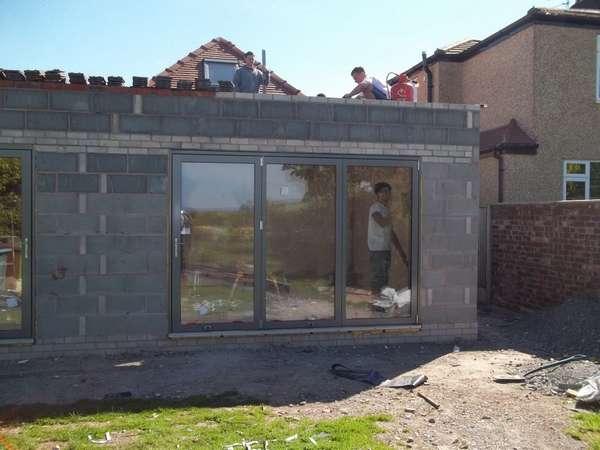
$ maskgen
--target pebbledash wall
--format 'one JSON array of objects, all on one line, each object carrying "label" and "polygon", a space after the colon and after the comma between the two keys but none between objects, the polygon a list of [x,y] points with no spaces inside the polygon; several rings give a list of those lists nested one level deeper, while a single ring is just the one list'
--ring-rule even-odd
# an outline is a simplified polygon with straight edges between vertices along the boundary
[{"label": "pebbledash wall", "polygon": [[[185,349],[283,344],[290,345],[433,341],[477,338],[476,304],[479,170],[479,106],[439,104],[407,104],[395,102],[308,97],[220,93],[201,97],[200,93],[153,89],[76,87],[68,85],[0,82],[0,148],[30,150],[33,162],[33,341],[0,342],[0,358],[54,354],[129,351],[133,349]],[[419,161],[420,197],[418,324],[395,328],[387,326],[357,328],[341,331],[295,333],[291,331],[240,333],[178,339],[170,338],[169,238],[170,208],[170,155],[175,152],[217,151],[377,155]]]},{"label": "pebbledash wall", "polygon": [[491,206],[492,280],[492,301],[497,304],[515,309],[535,308],[558,304],[566,300],[592,296],[597,298],[600,293],[600,213],[600,201],[571,201],[564,202],[529,204],[500,204]]}]

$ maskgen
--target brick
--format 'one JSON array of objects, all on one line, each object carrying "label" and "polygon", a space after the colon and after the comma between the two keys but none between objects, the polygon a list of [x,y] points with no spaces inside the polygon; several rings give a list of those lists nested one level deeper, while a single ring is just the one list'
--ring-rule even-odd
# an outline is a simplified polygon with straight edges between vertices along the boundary
[{"label": "brick", "polygon": [[111,274],[118,273],[144,273],[148,272],[148,257],[146,252],[128,253],[113,252],[107,255],[107,273]]},{"label": "brick", "polygon": [[143,193],[147,191],[146,182],[146,177],[142,175],[109,175],[107,178],[107,189],[108,193]]},{"label": "brick", "polygon": [[222,106],[222,113],[223,117],[255,118],[258,118],[258,103],[254,101],[223,101]]},{"label": "brick", "polygon": [[35,152],[35,166],[38,171],[59,172],[77,172],[78,168],[78,158],[77,154],[50,152],[39,152]]},{"label": "brick", "polygon": [[58,192],[99,192],[99,175],[83,174],[58,174]]},{"label": "brick", "polygon": [[116,173],[127,172],[127,155],[111,154],[88,153],[86,157],[86,172],[93,172]]},{"label": "brick", "polygon": [[295,114],[296,104],[289,102],[282,102],[274,101],[272,102],[260,102],[260,114],[261,118],[286,120],[290,120],[295,118]]},{"label": "brick", "polygon": [[41,130],[55,130],[68,131],[68,118],[67,113],[58,112],[27,111],[27,128]]},{"label": "brick", "polygon": [[403,110],[399,108],[383,107],[378,107],[370,106],[368,109],[368,118],[369,122],[378,123],[400,123],[403,118],[402,112]]},{"label": "brick", "polygon": [[9,90],[5,91],[5,107],[9,108],[28,109],[46,109],[48,106],[48,92],[44,91],[39,91],[18,89],[16,90]]},{"label": "brick", "polygon": [[167,198],[158,194],[88,194],[88,212],[95,214],[133,214],[137,213],[156,214],[167,214],[168,210]]},{"label": "brick", "polygon": [[107,132],[111,131],[110,118],[109,114],[96,114],[70,113],[70,130],[75,131]]},{"label": "brick", "polygon": [[163,194],[167,192],[167,186],[168,178],[165,176],[147,176],[147,189],[149,193],[161,193]]},{"label": "brick", "polygon": [[38,235],[37,239],[36,250],[39,255],[74,255],[79,254],[80,242],[80,238],[77,236],[42,236]]},{"label": "brick", "polygon": [[56,191],[56,174],[46,174],[42,173],[37,175],[36,180],[36,186],[38,192],[52,192]]},{"label": "brick", "polygon": [[98,296],[79,295],[77,296],[61,296],[56,299],[56,314],[67,316],[77,316],[89,314],[96,314],[98,311]]},{"label": "brick", "polygon": [[319,121],[333,121],[333,111],[331,107],[326,104],[310,103],[297,103],[297,115],[298,119],[306,120]]},{"label": "brick", "polygon": [[90,111],[90,97],[88,93],[84,92],[75,92],[55,91],[50,93],[50,109],[73,111],[83,111],[87,112]]},{"label": "brick", "polygon": [[339,122],[366,122],[367,116],[367,108],[362,106],[340,105],[337,104],[333,106],[333,115],[334,121]]},{"label": "brick", "polygon": [[36,197],[36,209],[38,213],[77,213],[79,210],[79,202],[77,194],[71,193],[67,194],[63,193],[38,193]]},{"label": "brick", "polygon": [[11,129],[21,129],[25,128],[25,113],[17,111],[0,111],[0,128]]},{"label": "brick", "polygon": [[167,169],[168,161],[166,156],[154,155],[128,155],[128,171],[131,173],[167,173]]}]

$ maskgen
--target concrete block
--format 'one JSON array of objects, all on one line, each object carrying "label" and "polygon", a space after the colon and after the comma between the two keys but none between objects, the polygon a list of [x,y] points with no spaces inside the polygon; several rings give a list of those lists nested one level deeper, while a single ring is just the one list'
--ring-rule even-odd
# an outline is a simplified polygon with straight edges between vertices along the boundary
[{"label": "concrete block", "polygon": [[111,154],[89,153],[88,152],[86,160],[86,171],[91,172],[118,173],[127,172],[127,155]]},{"label": "concrete block", "polygon": [[403,109],[390,107],[380,107],[372,106],[368,108],[368,121],[374,123],[401,123],[403,118],[403,114],[402,113]]},{"label": "concrete block", "polygon": [[50,109],[73,111],[83,111],[87,112],[90,111],[90,95],[86,92],[53,91],[54,92],[50,92]]},{"label": "concrete block", "polygon": [[258,138],[285,138],[285,128],[280,123],[270,120],[242,120],[238,122],[239,126],[239,137]]},{"label": "concrete block", "polygon": [[47,295],[43,296],[39,295],[36,298],[36,306],[35,310],[38,317],[45,317],[52,316],[56,315],[56,303],[57,297],[53,295]]},{"label": "concrete block", "polygon": [[99,192],[99,176],[91,174],[58,174],[58,192]]},{"label": "concrete block", "polygon": [[156,251],[163,251],[167,244],[166,237],[160,236],[121,236],[100,235],[87,237],[87,250],[88,254],[117,254],[121,252],[130,254],[143,252]]},{"label": "concrete block", "polygon": [[128,324],[128,316],[120,314],[119,315],[111,314],[112,315],[92,316],[87,318],[86,323],[86,336],[94,337],[127,336],[129,327]]},{"label": "concrete block", "polygon": [[263,118],[271,119],[290,120],[295,118],[296,108],[296,104],[291,102],[281,102],[273,101],[271,102],[260,102],[260,117]]},{"label": "concrete block", "polygon": [[123,275],[90,275],[86,277],[87,292],[91,294],[102,294],[123,293],[127,293],[127,276]]},{"label": "concrete block", "polygon": [[38,213],[77,213],[79,210],[79,203],[77,194],[72,193],[68,194],[60,193],[38,193],[36,196],[36,209]]},{"label": "concrete block", "polygon": [[236,121],[229,119],[218,119],[195,119],[194,125],[194,129],[192,130],[192,134],[198,135],[220,137],[230,137],[236,135]]},{"label": "concrete block", "polygon": [[5,101],[4,106],[7,108],[30,109],[47,109],[48,105],[48,91],[39,91],[19,89],[15,90],[5,90]]},{"label": "concrete block", "polygon": [[85,235],[99,232],[99,219],[97,216],[84,214],[38,214],[36,218],[37,228],[37,232],[42,234],[75,235]]},{"label": "concrete block", "polygon": [[438,145],[442,145],[446,144],[447,140],[447,128],[425,128],[424,131],[425,143],[428,144]]},{"label": "concrete block", "polygon": [[196,120],[191,118],[181,117],[168,117],[166,116],[161,118],[162,127],[161,128],[161,133],[171,135],[190,135],[195,128]]},{"label": "concrete block", "polygon": [[141,314],[128,316],[128,325],[129,335],[139,335],[159,337],[165,337],[168,332],[168,318],[165,312],[162,314]]},{"label": "concrete block", "polygon": [[166,314],[168,311],[168,304],[166,295],[145,295],[146,303],[146,311],[149,313],[161,313]]},{"label": "concrete block", "polygon": [[432,254],[430,257],[430,262],[427,266],[427,268],[435,270],[455,268],[462,268],[466,267],[467,259],[464,254],[460,253],[441,253],[439,254]]},{"label": "concrete block", "polygon": [[88,212],[94,214],[133,214],[137,213],[154,214],[168,214],[168,205],[166,196],[158,194],[88,194]]},{"label": "concrete block", "polygon": [[111,132],[110,117],[108,114],[98,114],[70,113],[70,130],[73,131]]},{"label": "concrete block", "polygon": [[440,127],[446,127],[465,128],[467,125],[467,116],[465,111],[455,110],[449,110],[435,109],[434,112],[434,122],[435,126]]},{"label": "concrete block", "polygon": [[148,253],[148,272],[157,272],[162,273],[166,272],[167,266],[167,259],[166,255],[164,251],[153,251]]},{"label": "concrete block", "polygon": [[75,255],[79,254],[80,244],[80,238],[77,236],[50,236],[38,235],[37,238],[36,249],[37,255]]},{"label": "concrete block", "polygon": [[415,108],[413,109],[404,109],[404,115],[403,119],[405,123],[410,124],[418,125],[431,126],[434,124],[434,111],[430,109]]},{"label": "concrete block", "polygon": [[56,174],[40,173],[42,174],[38,174],[35,180],[38,193],[39,192],[52,192],[56,191]]},{"label": "concrete block", "polygon": [[167,223],[166,217],[162,216],[147,216],[146,219],[146,229],[148,233],[162,234],[166,233],[167,229]]},{"label": "concrete block", "polygon": [[53,112],[27,111],[27,128],[41,130],[53,130],[68,131],[68,117],[67,113],[61,112]]},{"label": "concrete block", "polygon": [[77,295],[79,292],[79,276],[67,276],[62,279],[56,279],[50,276],[37,276],[35,280],[36,282],[36,291],[37,295],[52,295],[56,296],[69,295]]},{"label": "concrete block", "polygon": [[65,275],[70,276],[85,274],[99,274],[99,257],[96,255],[53,255],[49,256],[39,255],[36,259],[36,269],[38,274],[43,275],[58,277]]},{"label": "concrete block", "polygon": [[25,128],[25,113],[17,111],[0,111],[0,128],[11,129],[21,129]]},{"label": "concrete block", "polygon": [[367,108],[362,106],[357,106],[342,104],[333,105],[333,113],[334,121],[339,122],[366,122],[367,118]]},{"label": "concrete block", "polygon": [[146,297],[142,295],[111,295],[106,298],[106,312],[109,314],[131,314],[142,313],[146,311]]},{"label": "concrete block", "polygon": [[[445,271],[447,279],[448,286],[460,286],[462,291],[463,286],[475,286],[477,281],[477,275],[476,271],[472,268],[452,268]],[[461,299],[463,303],[464,302],[464,291]]]},{"label": "concrete block", "polygon": [[[106,217],[107,227],[107,233],[112,234],[140,234],[146,232],[146,217],[142,215],[110,215]],[[154,218],[158,216],[150,216]]]},{"label": "concrete block", "polygon": [[348,140],[348,126],[344,124],[326,123],[319,123],[313,122],[311,127],[311,131],[310,140],[337,141]]},{"label": "concrete block", "polygon": [[56,314],[67,316],[78,316],[90,314],[98,314],[98,296],[80,295],[76,296],[61,296],[56,298]]},{"label": "concrete block", "polygon": [[162,133],[161,117],[157,116],[149,116],[127,115],[124,114],[120,116],[120,132],[127,133]]},{"label": "concrete block", "polygon": [[148,260],[146,252],[130,253],[122,253],[118,252],[118,249],[114,249],[113,252],[107,255],[107,273],[111,274],[120,273],[148,273]]},{"label": "concrete block", "polygon": [[168,178],[165,176],[147,176],[147,192],[152,193],[159,193],[163,194],[167,192],[167,188]]},{"label": "concrete block", "polygon": [[[386,142],[390,142],[401,143],[408,142],[408,127],[404,125],[398,125],[394,126],[386,125],[381,127],[381,140]],[[389,108],[385,108],[386,110]]]},{"label": "concrete block", "polygon": [[147,191],[146,181],[146,177],[142,175],[108,175],[107,180],[107,193],[143,193]]},{"label": "concrete block", "polygon": [[131,173],[167,173],[168,160],[166,156],[156,155],[128,155],[128,171]]},{"label": "concrete block", "polygon": [[478,214],[478,206],[477,202],[473,199],[469,199],[458,197],[449,197],[445,199],[446,204],[446,208],[447,214],[452,215],[469,215],[473,216]]},{"label": "concrete block", "polygon": [[468,129],[448,128],[448,145],[479,145],[479,140],[480,134],[479,129],[474,128]]},{"label": "concrete block", "polygon": [[444,179],[448,177],[449,169],[449,165],[445,164],[433,163],[422,163],[421,170],[422,174],[425,179]]},{"label": "concrete block", "polygon": [[313,103],[296,103],[297,115],[298,119],[316,121],[333,121],[333,111],[331,107],[327,104]]},{"label": "concrete block", "polygon": [[170,96],[146,95],[148,96],[143,96],[143,103],[142,112],[145,114],[155,114],[153,115],[169,114],[173,115],[180,114],[180,103],[178,98]]},{"label": "concrete block", "polygon": [[206,116],[218,116],[220,113],[220,102],[214,98],[206,97],[176,97],[179,102],[179,113],[184,114]]},{"label": "concrete block", "polygon": [[133,293],[137,293],[160,294],[158,293],[166,294],[168,284],[166,274],[151,274],[147,275],[127,275],[127,283],[126,281],[127,292]]},{"label": "concrete block", "polygon": [[438,288],[445,287],[447,284],[446,271],[442,270],[434,271],[436,270],[427,270],[422,272],[421,277],[421,287],[426,289],[433,288]]},{"label": "concrete block", "polygon": [[288,121],[284,123],[285,129],[284,136],[289,140],[307,140],[310,136],[310,123],[306,121]]},{"label": "concrete block", "polygon": [[372,125],[351,124],[348,125],[349,133],[349,139],[353,141],[370,142],[376,142],[380,140],[380,127]]},{"label": "concrete block", "polygon": [[225,117],[253,118],[258,118],[258,102],[252,101],[223,101],[222,106],[222,116]]},{"label": "concrete block", "polygon": [[106,113],[133,113],[133,96],[107,93],[99,93],[92,96],[92,110],[97,112]]},{"label": "concrete block", "polygon": [[79,317],[72,316],[72,317],[55,317],[39,317],[36,323],[36,332],[35,334],[38,339],[47,339],[60,338],[68,336],[79,336]]},{"label": "concrete block", "polygon": [[77,172],[78,168],[78,155],[73,153],[42,152],[35,152],[35,166],[38,171],[57,172]]}]

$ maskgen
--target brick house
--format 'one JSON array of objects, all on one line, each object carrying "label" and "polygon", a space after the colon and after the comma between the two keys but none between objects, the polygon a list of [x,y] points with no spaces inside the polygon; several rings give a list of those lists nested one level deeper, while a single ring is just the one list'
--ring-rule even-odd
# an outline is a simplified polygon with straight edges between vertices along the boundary
[{"label": "brick house", "polygon": [[523,17],[481,41],[469,40],[438,50],[426,60],[430,80],[421,62],[409,69],[406,74],[420,81],[419,101],[430,101],[446,103],[476,103],[488,105],[481,113],[481,205],[499,202],[533,202],[600,198],[600,0],[580,0],[570,9],[531,8]]},{"label": "brick house", "polygon": [[[183,80],[194,82],[198,79],[208,79],[214,85],[219,81],[232,81],[234,72],[239,65],[243,64],[244,52],[231,42],[221,37],[217,37],[186,55],[157,75],[171,77],[173,89],[177,87],[177,82]],[[300,90],[289,84],[276,73],[272,72],[270,83],[267,87],[267,94],[302,95]],[[260,66],[261,71],[267,69]]]}]

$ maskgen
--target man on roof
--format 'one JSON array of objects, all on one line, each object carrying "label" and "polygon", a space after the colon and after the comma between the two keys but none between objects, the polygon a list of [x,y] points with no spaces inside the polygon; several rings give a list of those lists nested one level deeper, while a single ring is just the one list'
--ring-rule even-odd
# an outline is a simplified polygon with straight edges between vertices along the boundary
[{"label": "man on roof", "polygon": [[373,77],[367,77],[363,67],[358,66],[351,71],[351,75],[357,85],[352,91],[344,95],[343,98],[350,98],[361,93],[363,98],[372,99],[384,100],[388,99],[387,91],[382,82]]},{"label": "man on roof", "polygon": [[264,73],[255,67],[255,58],[253,52],[249,51],[244,54],[244,65],[238,68],[235,73],[233,79],[234,89],[236,92],[251,93],[258,93],[261,85],[265,86],[265,90],[270,80],[270,73],[268,72]]}]

